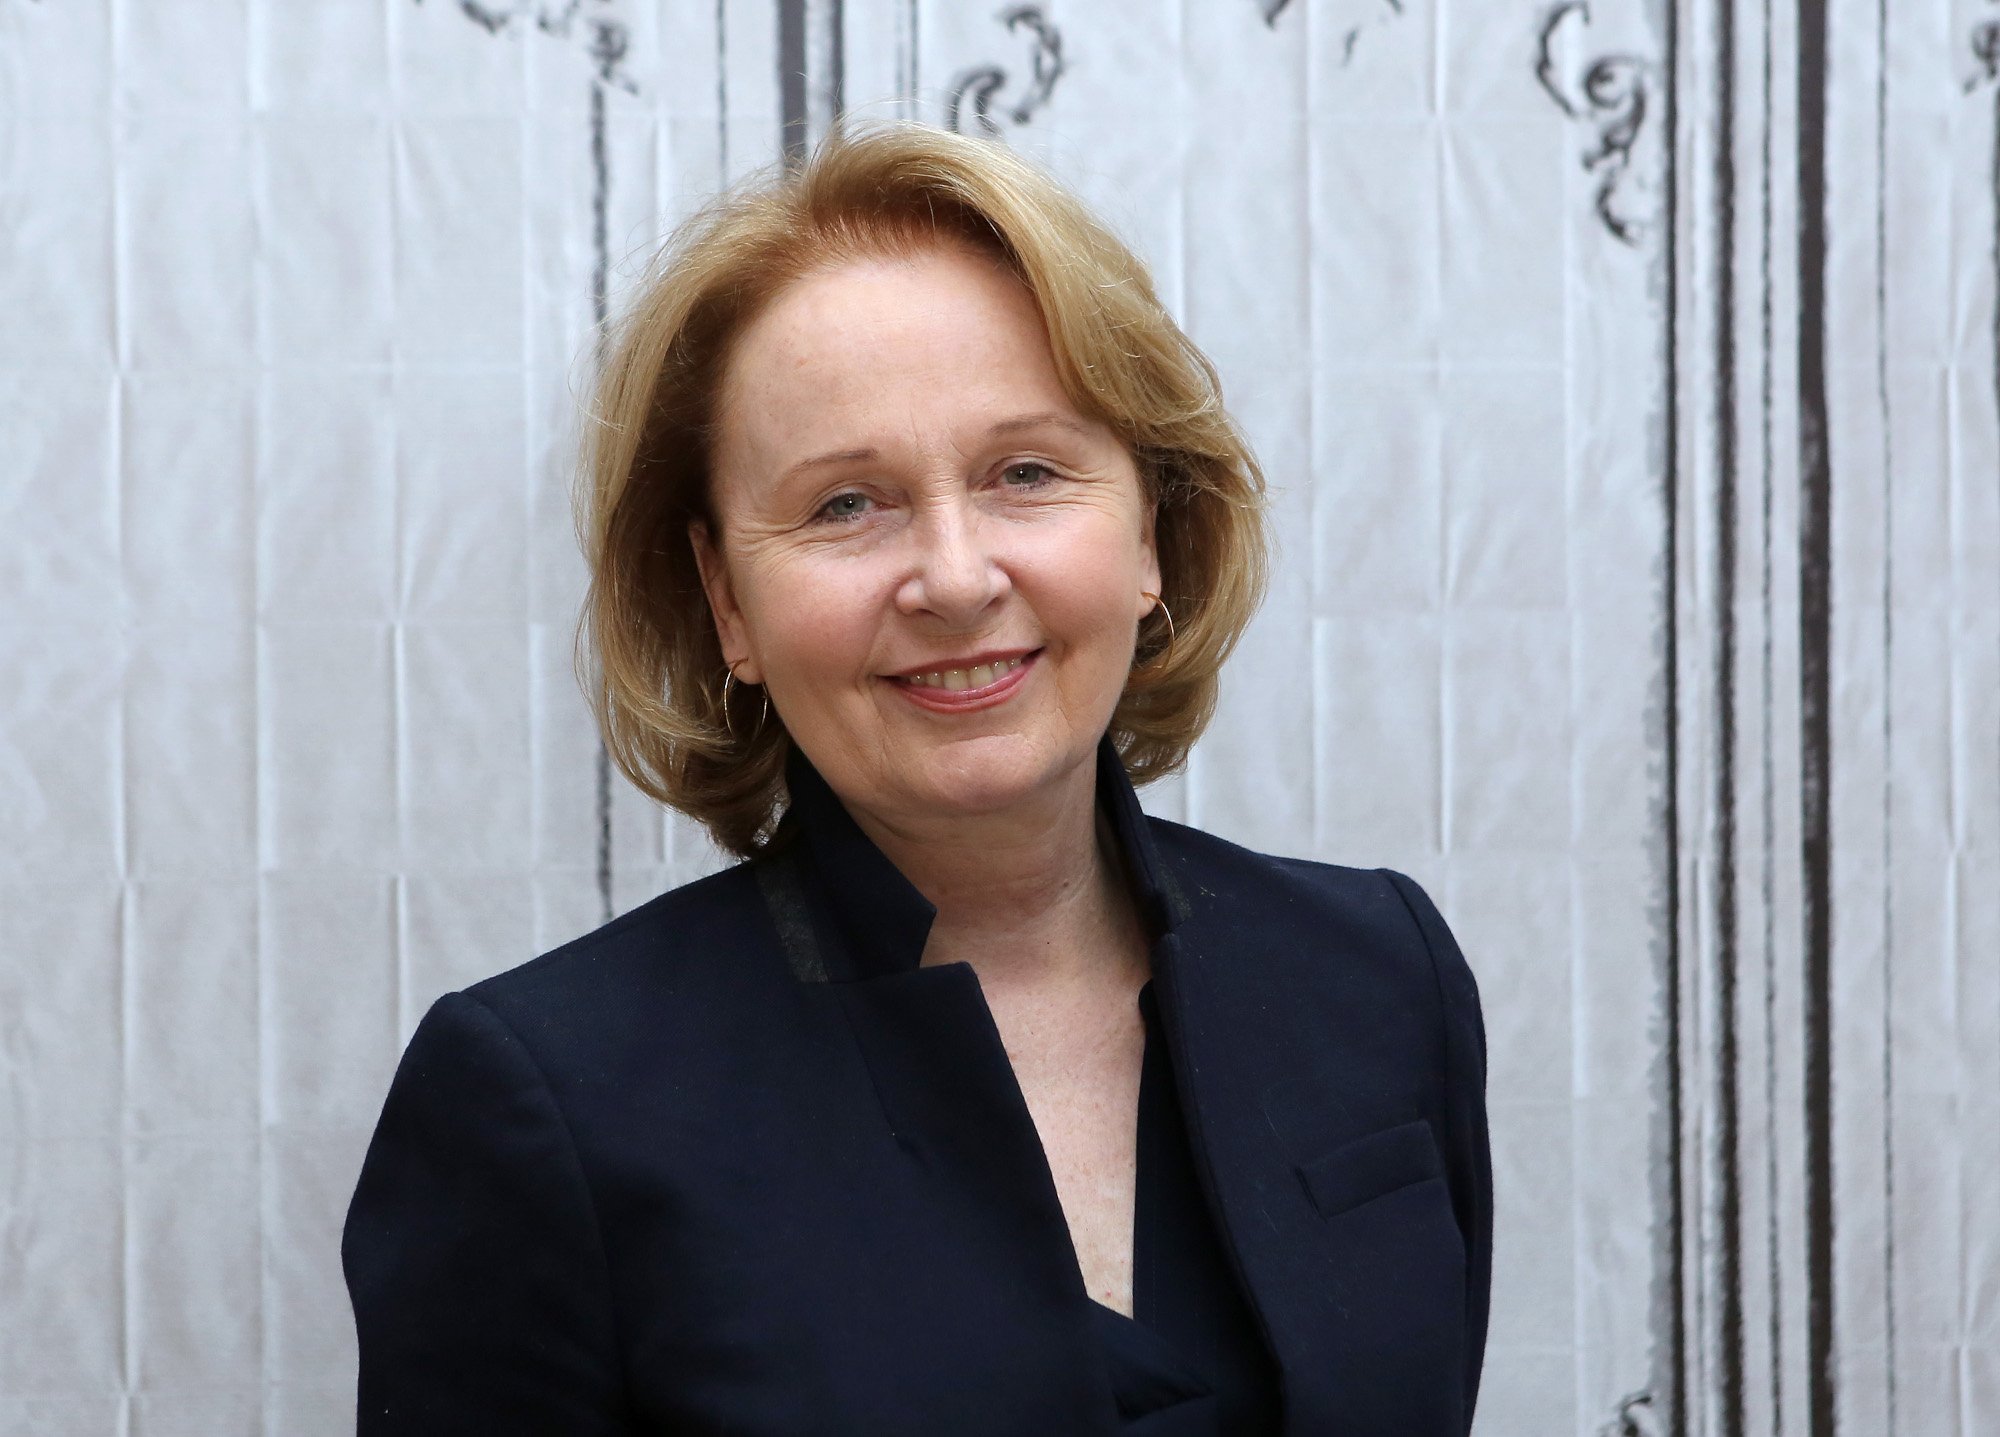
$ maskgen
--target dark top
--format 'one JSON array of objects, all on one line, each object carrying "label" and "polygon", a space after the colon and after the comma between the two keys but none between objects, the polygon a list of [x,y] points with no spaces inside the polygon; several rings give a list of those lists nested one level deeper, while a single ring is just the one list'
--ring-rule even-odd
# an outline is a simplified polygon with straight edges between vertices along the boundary
[{"label": "dark top", "polygon": [[1134,1318],[1093,1301],[1114,1397],[1127,1434],[1140,1437],[1251,1437],[1279,1431],[1277,1373],[1235,1280],[1201,1195],[1160,1021],[1153,981],[1147,981],[1138,998],[1147,1029],[1138,1110],[1138,1152],[1133,1249]]},{"label": "dark top", "polygon": [[[1135,1323],[1089,1300],[1043,1148],[975,973],[967,963],[921,964],[933,909],[870,841],[802,755],[788,763],[788,840],[778,852],[678,888],[535,960],[436,1001],[411,1036],[363,1163],[341,1244],[359,1341],[359,1437],[867,1434],[871,1437],[1169,1434],[1238,1429],[1185,1393],[1130,1417],[1141,1382],[1213,1386],[1219,1407],[1261,1384],[1238,1377],[1247,1329],[1275,1364],[1278,1429],[1286,1437],[1465,1437],[1475,1411],[1488,1307],[1492,1202],[1478,990],[1451,933],[1421,887],[1401,874],[1267,856],[1144,813],[1108,739],[1098,749],[1098,792],[1152,943],[1148,1070],[1142,1126],[1185,1143],[1182,1177],[1143,1139]],[[1165,1095],[1178,1098],[1180,1121],[1152,1122]]]}]

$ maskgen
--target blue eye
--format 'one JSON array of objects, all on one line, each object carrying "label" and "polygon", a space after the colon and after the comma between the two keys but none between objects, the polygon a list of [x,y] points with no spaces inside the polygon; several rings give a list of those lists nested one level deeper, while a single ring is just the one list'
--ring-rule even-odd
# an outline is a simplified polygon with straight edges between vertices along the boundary
[{"label": "blue eye", "polygon": [[861,517],[872,502],[866,495],[855,491],[847,491],[830,498],[818,513],[823,517],[839,520],[851,520]]},{"label": "blue eye", "polygon": [[[1019,489],[1035,489],[1054,478],[1054,472],[1048,466],[1032,461],[1022,461],[1008,466],[1002,473],[1008,487]],[[1032,476],[1025,481],[1018,481],[1015,476],[1025,471]]]}]

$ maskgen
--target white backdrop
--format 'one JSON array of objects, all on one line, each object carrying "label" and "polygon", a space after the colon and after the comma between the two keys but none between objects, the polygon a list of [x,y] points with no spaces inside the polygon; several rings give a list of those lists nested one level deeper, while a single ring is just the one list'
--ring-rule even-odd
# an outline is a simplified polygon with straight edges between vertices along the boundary
[{"label": "white backdrop", "polygon": [[340,1220],[401,1043],[435,995],[522,961],[719,862],[697,832],[609,777],[569,668],[581,576],[565,493],[595,330],[666,227],[725,179],[798,152],[841,110],[946,122],[1041,156],[1148,257],[1172,310],[1211,355],[1273,481],[1280,545],[1274,588],[1188,774],[1148,791],[1147,806],[1269,850],[1410,871],[1435,893],[1481,978],[1490,1039],[1497,1224],[1493,1320],[1479,1434],[2000,1432],[2000,186],[2000,6],[1725,0],[1152,0],[1011,6],[886,0],[0,0],[0,1434],[331,1434],[352,1426],[353,1336],[336,1254]]}]

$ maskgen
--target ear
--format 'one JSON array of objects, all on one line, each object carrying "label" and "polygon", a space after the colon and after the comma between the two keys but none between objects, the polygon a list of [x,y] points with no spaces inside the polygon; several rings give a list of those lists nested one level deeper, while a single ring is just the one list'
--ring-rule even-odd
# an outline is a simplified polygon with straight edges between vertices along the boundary
[{"label": "ear", "polygon": [[705,521],[697,519],[690,522],[688,534],[703,587],[716,624],[718,640],[726,663],[731,663],[738,683],[762,683],[761,669],[749,642],[749,627],[736,600],[725,557],[714,540]]},{"label": "ear", "polygon": [[[1142,516],[1140,583],[1138,587],[1141,591],[1163,595],[1160,566],[1158,560],[1155,530],[1155,510],[1149,505]],[[1137,597],[1138,616],[1142,621],[1154,606],[1153,601]]]}]

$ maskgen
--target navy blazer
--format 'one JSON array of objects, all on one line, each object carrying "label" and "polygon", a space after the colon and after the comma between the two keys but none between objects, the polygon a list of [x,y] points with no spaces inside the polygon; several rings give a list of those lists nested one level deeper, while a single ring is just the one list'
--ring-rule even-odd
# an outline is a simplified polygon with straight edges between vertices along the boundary
[{"label": "navy blazer", "polygon": [[[781,851],[674,890],[527,964],[439,999],[420,1022],[397,1071],[349,1208],[341,1252],[358,1328],[360,1435],[694,1433],[967,1437],[1119,1432],[1086,1291],[1043,1149],[972,966],[919,964],[934,910],[870,840],[796,750]],[[1404,875],[1271,857],[1143,812],[1108,738],[1099,748],[1098,789],[1150,934],[1155,991],[1204,1196],[1281,1376],[1284,1433],[1440,1437],[1468,1431],[1479,1381],[1489,1302],[1491,1200],[1481,1012],[1473,976],[1432,902]]]}]

